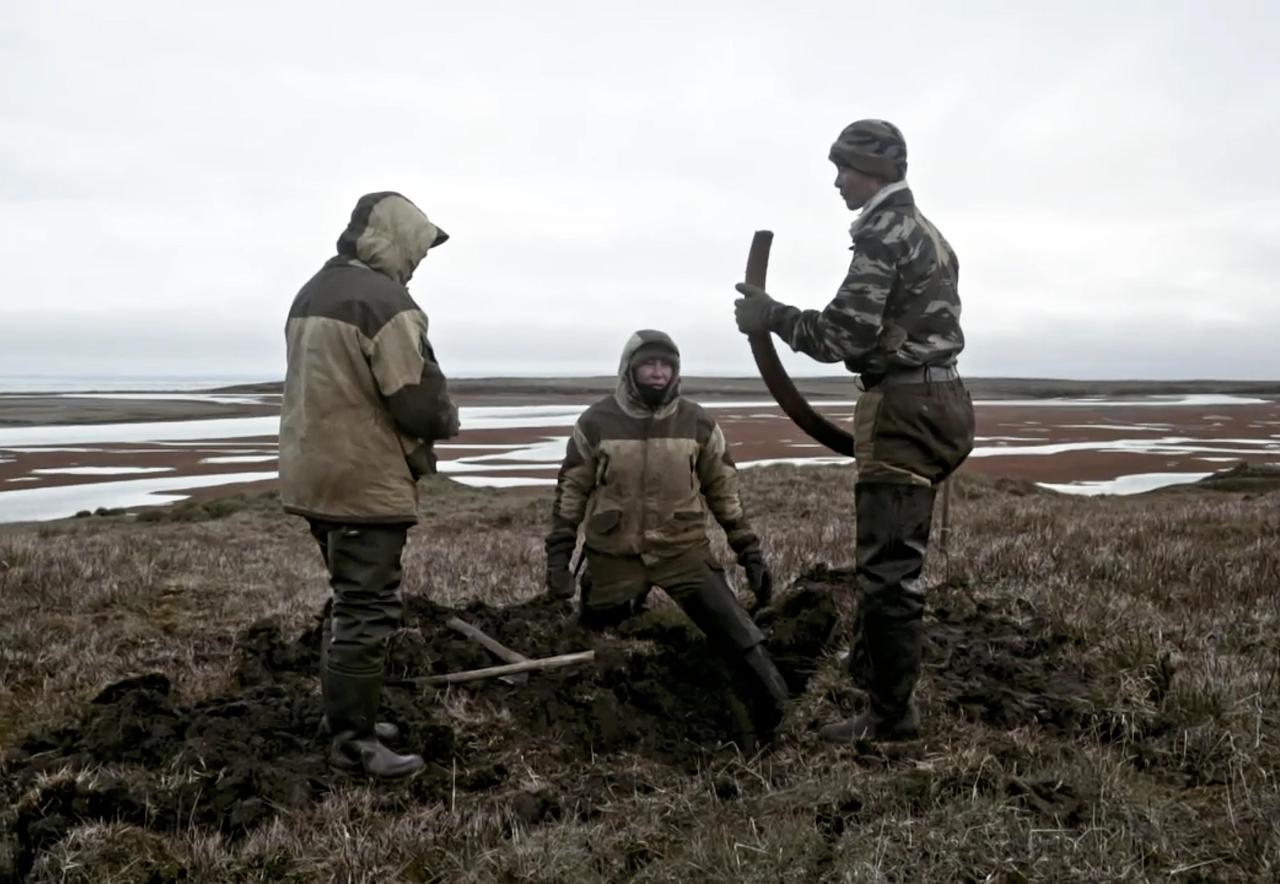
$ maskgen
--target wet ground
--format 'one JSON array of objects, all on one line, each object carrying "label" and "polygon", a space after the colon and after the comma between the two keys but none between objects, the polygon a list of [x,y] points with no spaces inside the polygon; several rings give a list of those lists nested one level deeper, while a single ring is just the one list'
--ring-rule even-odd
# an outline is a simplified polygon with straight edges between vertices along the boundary
[{"label": "wet ground", "polygon": [[[512,760],[537,755],[547,765],[602,767],[616,759],[620,777],[636,754],[686,773],[754,744],[751,712],[735,692],[733,674],[675,608],[659,604],[612,633],[592,634],[580,629],[568,604],[540,599],[512,607],[448,609],[420,597],[408,597],[405,628],[391,644],[382,714],[403,731],[397,747],[420,752],[429,763],[426,772],[407,783],[387,787],[393,802],[431,804],[489,793],[510,802],[510,813],[530,825],[572,814],[589,818],[612,786],[595,776],[565,778],[575,785],[529,792],[513,783]],[[31,734],[0,763],[0,799],[12,810],[0,820],[0,839],[17,844],[15,875],[22,876],[39,854],[84,820],[122,820],[162,832],[196,826],[240,838],[282,811],[309,806],[348,778],[331,772],[325,761],[317,670],[321,611],[314,627],[299,636],[283,636],[273,623],[259,623],[240,636],[236,685],[222,696],[190,705],[174,693],[167,673],[147,673],[107,687],[88,705],[80,719],[50,732]],[[930,612],[926,658],[932,703],[999,731],[1031,727],[1069,735],[1095,726],[1086,676],[1065,663],[1069,639],[1050,630],[1032,610],[967,601]],[[770,649],[794,694],[803,693],[820,662],[841,646],[839,611],[852,587],[850,572],[816,567],[758,616]],[[449,687],[492,715],[482,729],[451,722],[447,699],[436,689],[407,680],[496,664],[489,652],[443,625],[456,615],[530,658],[595,648],[595,663],[533,673],[523,685],[487,680]],[[1060,800],[1029,781],[1014,785],[1030,803]],[[857,695],[842,690],[830,700],[852,711]]]}]

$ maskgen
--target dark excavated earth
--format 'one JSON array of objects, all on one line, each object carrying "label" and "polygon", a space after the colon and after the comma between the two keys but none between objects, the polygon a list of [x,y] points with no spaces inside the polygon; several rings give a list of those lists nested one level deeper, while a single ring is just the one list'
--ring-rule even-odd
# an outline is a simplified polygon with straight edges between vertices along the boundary
[{"label": "dark excavated earth", "polygon": [[[578,626],[571,604],[541,598],[502,608],[476,604],[455,610],[412,595],[406,598],[405,626],[388,647],[388,680],[380,716],[401,727],[397,749],[422,753],[428,770],[407,783],[387,786],[401,803],[439,803],[510,786],[507,763],[519,754],[541,753],[569,764],[637,754],[691,773],[720,754],[755,748],[751,714],[733,689],[734,675],[676,608],[659,605],[609,633],[588,633]],[[217,698],[185,704],[165,673],[145,673],[105,687],[77,720],[53,731],[31,734],[0,761],[0,794],[7,806],[1,835],[19,845],[9,877],[21,879],[39,855],[82,821],[121,820],[158,831],[205,827],[239,838],[282,811],[306,807],[350,779],[330,771],[325,761],[317,671],[323,611],[312,628],[290,639],[273,622],[256,623],[239,638],[235,686]],[[1083,676],[1066,670],[1057,652],[1068,642],[1027,611],[998,610],[988,603],[969,603],[930,611],[925,660],[934,695],[955,712],[1003,730],[1034,725],[1068,734],[1085,725],[1089,703]],[[817,565],[757,616],[772,654],[794,694],[802,693],[824,656],[841,644],[837,601],[852,591],[852,573]],[[532,673],[522,685],[491,679],[448,687],[505,714],[481,735],[451,723],[441,690],[411,680],[497,664],[488,651],[444,625],[457,616],[531,659],[594,648],[595,662]],[[608,787],[583,776],[579,794],[518,793],[511,803],[512,815],[530,824],[559,818],[567,809],[586,816]]]}]

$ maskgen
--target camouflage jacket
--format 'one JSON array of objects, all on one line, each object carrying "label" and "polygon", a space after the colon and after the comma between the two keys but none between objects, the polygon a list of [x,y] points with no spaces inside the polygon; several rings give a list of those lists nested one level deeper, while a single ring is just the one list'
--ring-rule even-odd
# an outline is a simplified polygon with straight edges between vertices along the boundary
[{"label": "camouflage jacket", "polygon": [[622,355],[616,392],[590,406],[575,424],[558,477],[550,532],[546,539],[546,553],[567,563],[576,543],[579,526],[584,523],[587,549],[618,556],[639,555],[648,563],[676,556],[707,543],[707,512],[711,513],[726,533],[730,545],[740,557],[760,548],[740,501],[737,472],[721,429],[704,408],[679,396],[677,376],[672,382],[672,396],[654,410],[640,400],[630,370],[630,356],[643,341],[634,336]]},{"label": "camouflage jacket", "polygon": [[938,230],[920,213],[904,181],[884,187],[859,215],[851,227],[853,257],[846,278],[832,301],[821,312],[778,304],[769,317],[769,327],[794,349],[822,362],[844,361],[851,371],[874,375],[897,369],[952,365],[965,344],[959,321],[961,307],[958,292],[958,258]]},{"label": "camouflage jacket", "polygon": [[457,413],[427,337],[427,318],[403,285],[430,247],[441,240],[437,230],[415,206],[399,195],[376,194],[362,201],[339,245],[340,253],[328,261],[296,295],[286,325],[287,365],[279,435],[280,495],[287,512],[337,522],[399,523],[417,521],[417,477],[424,469],[431,441],[457,433]]}]

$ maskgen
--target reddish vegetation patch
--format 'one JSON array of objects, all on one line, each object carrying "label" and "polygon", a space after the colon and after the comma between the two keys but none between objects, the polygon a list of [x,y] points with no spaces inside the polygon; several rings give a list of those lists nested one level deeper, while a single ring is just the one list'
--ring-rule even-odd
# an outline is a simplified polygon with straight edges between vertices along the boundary
[{"label": "reddish vegetation patch", "polygon": [[[166,446],[150,443],[126,444],[79,444],[53,447],[89,449],[85,451],[9,452],[12,461],[0,463],[0,491],[180,476],[229,474],[275,470],[277,466],[275,455],[276,437],[233,440],[240,444],[203,447],[191,446]],[[103,475],[84,475],[60,473],[35,474],[35,480],[15,483],[7,481],[30,475],[36,470],[63,469],[75,467],[149,468],[164,467],[166,472],[127,473]],[[232,456],[268,456],[268,460],[248,462],[206,463],[205,459]],[[258,455],[246,454],[251,450],[261,451]]]},{"label": "reddish vegetation patch", "polygon": [[[1222,468],[1228,460],[1257,464],[1280,461],[1280,402],[1260,404],[1164,406],[1112,405],[1085,406],[980,404],[977,410],[979,446],[1008,448],[1061,443],[1103,443],[1123,440],[1193,439],[1198,441],[1161,453],[1097,448],[1052,454],[1034,453],[985,456],[979,450],[961,469],[986,475],[1055,483],[1112,479],[1127,474],[1165,472],[1207,473]],[[65,446],[93,449],[85,452],[11,452],[12,460],[0,463],[0,492],[48,486],[111,482],[138,478],[224,474],[275,470],[276,460],[217,464],[202,461],[242,450],[275,455],[274,436],[195,446],[166,446],[146,443]],[[773,405],[712,409],[728,437],[734,458],[741,463],[782,458],[830,457],[831,453],[810,440]],[[495,447],[441,450],[443,460],[458,460],[505,452],[503,446],[531,444],[568,435],[567,426],[464,430],[452,443]],[[554,479],[557,463],[502,460],[503,469],[457,474],[474,477]],[[169,467],[172,472],[107,476],[41,475],[28,479],[33,469],[61,468],[70,466]],[[271,482],[209,487],[188,492],[193,498],[207,499],[248,490],[265,490],[275,483]],[[818,406],[820,411],[847,428],[852,415],[851,405]],[[1257,440],[1268,444],[1242,444],[1230,440]]]},{"label": "reddish vegetation patch", "polygon": [[[1055,483],[1107,479],[1135,473],[1160,472],[1211,472],[1222,467],[1223,462],[1201,460],[1202,457],[1219,457],[1251,463],[1280,462],[1280,403],[1194,406],[1105,406],[1003,405],[985,402],[977,407],[977,446],[1015,447],[1067,443],[1104,443],[1119,440],[1148,440],[1153,443],[1166,438],[1202,440],[1199,447],[1228,449],[1228,453],[1186,451],[1151,453],[1091,449],[1051,454],[1036,453],[970,457],[961,470],[993,476]],[[786,457],[830,456],[783,416],[761,417],[768,409],[733,409],[714,412],[729,437],[734,458],[740,462]],[[852,412],[848,406],[819,409],[848,428]],[[1272,440],[1269,446],[1233,444],[1234,439]]]}]

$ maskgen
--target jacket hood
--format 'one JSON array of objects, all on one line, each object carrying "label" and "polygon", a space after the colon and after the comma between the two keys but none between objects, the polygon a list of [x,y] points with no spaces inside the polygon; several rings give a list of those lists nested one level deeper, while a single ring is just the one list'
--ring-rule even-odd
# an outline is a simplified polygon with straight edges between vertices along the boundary
[{"label": "jacket hood", "polygon": [[[680,353],[672,338],[664,332],[652,329],[641,329],[631,335],[623,349],[618,370],[618,381],[615,395],[620,405],[628,412],[660,413],[679,397],[680,377]],[[645,358],[657,354],[665,355],[673,361],[673,378],[665,390],[662,399],[654,405],[647,403],[642,396],[634,378],[632,370],[635,364]]]},{"label": "jacket hood", "polygon": [[439,245],[448,239],[448,235],[438,227],[410,200],[396,192],[379,192],[362,196],[357,203],[347,227],[338,239],[337,248],[339,255],[355,259],[403,284],[407,283],[416,268],[432,247]]}]

